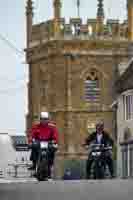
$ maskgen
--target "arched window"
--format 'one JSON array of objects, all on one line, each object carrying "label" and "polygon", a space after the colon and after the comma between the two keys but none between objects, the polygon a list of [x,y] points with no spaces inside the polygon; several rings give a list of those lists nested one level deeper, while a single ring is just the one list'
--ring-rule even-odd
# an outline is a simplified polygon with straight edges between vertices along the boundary
[{"label": "arched window", "polygon": [[100,99],[100,85],[98,76],[96,71],[94,70],[92,70],[87,77],[85,81],[85,100],[88,101],[98,102]]}]

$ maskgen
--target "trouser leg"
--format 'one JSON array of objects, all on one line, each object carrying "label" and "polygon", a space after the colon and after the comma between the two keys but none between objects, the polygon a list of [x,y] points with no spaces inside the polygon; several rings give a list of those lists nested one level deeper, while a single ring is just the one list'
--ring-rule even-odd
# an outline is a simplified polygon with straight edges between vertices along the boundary
[{"label": "trouser leg", "polygon": [[111,176],[114,176],[114,172],[113,159],[112,160],[111,156],[109,156],[106,158],[106,162],[109,168],[109,169]]},{"label": "trouser leg", "polygon": [[51,170],[54,163],[55,154],[54,150],[53,152],[49,152],[48,157],[48,177],[51,178]]},{"label": "trouser leg", "polygon": [[88,159],[86,163],[86,178],[89,179],[90,177],[91,167],[93,160],[89,158]]},{"label": "trouser leg", "polygon": [[33,164],[32,168],[34,168],[35,170],[36,166],[36,165],[38,157],[38,149],[32,148],[31,153],[30,160],[31,160]]}]

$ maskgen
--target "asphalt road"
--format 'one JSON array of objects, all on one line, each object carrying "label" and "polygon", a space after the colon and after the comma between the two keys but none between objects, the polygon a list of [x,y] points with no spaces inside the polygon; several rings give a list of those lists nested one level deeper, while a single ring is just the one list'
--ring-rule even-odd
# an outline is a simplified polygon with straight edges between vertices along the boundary
[{"label": "asphalt road", "polygon": [[43,182],[39,183],[37,182],[31,183],[33,182],[21,183],[12,183],[8,184],[6,183],[1,183],[0,186],[0,200],[54,200],[106,200],[133,200],[133,180],[113,180],[97,181],[93,181],[89,180],[91,181],[68,181],[62,182],[64,181]]}]

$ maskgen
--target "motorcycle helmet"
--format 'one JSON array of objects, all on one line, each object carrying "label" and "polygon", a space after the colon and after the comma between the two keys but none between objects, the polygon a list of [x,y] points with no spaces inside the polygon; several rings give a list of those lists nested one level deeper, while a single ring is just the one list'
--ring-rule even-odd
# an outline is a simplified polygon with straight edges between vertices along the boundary
[{"label": "motorcycle helmet", "polygon": [[49,119],[49,113],[47,112],[41,112],[40,115],[40,119]]}]

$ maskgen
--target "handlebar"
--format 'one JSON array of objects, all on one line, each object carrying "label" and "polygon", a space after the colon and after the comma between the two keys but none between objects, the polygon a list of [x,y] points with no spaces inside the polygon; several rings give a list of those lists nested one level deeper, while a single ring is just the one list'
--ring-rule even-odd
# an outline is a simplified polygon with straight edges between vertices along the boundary
[{"label": "handlebar", "polygon": [[[28,148],[31,149],[36,146],[37,147],[39,147],[39,143],[42,142],[34,139],[33,139],[31,144],[28,145]],[[50,146],[54,147],[56,150],[58,148],[58,144],[54,141],[53,140],[51,141],[46,141],[48,142]]]},{"label": "handlebar", "polygon": [[97,148],[101,149],[100,148],[104,150],[112,150],[112,146],[106,146],[103,144],[92,144],[88,145],[86,144],[81,145],[84,146],[88,149]]}]

